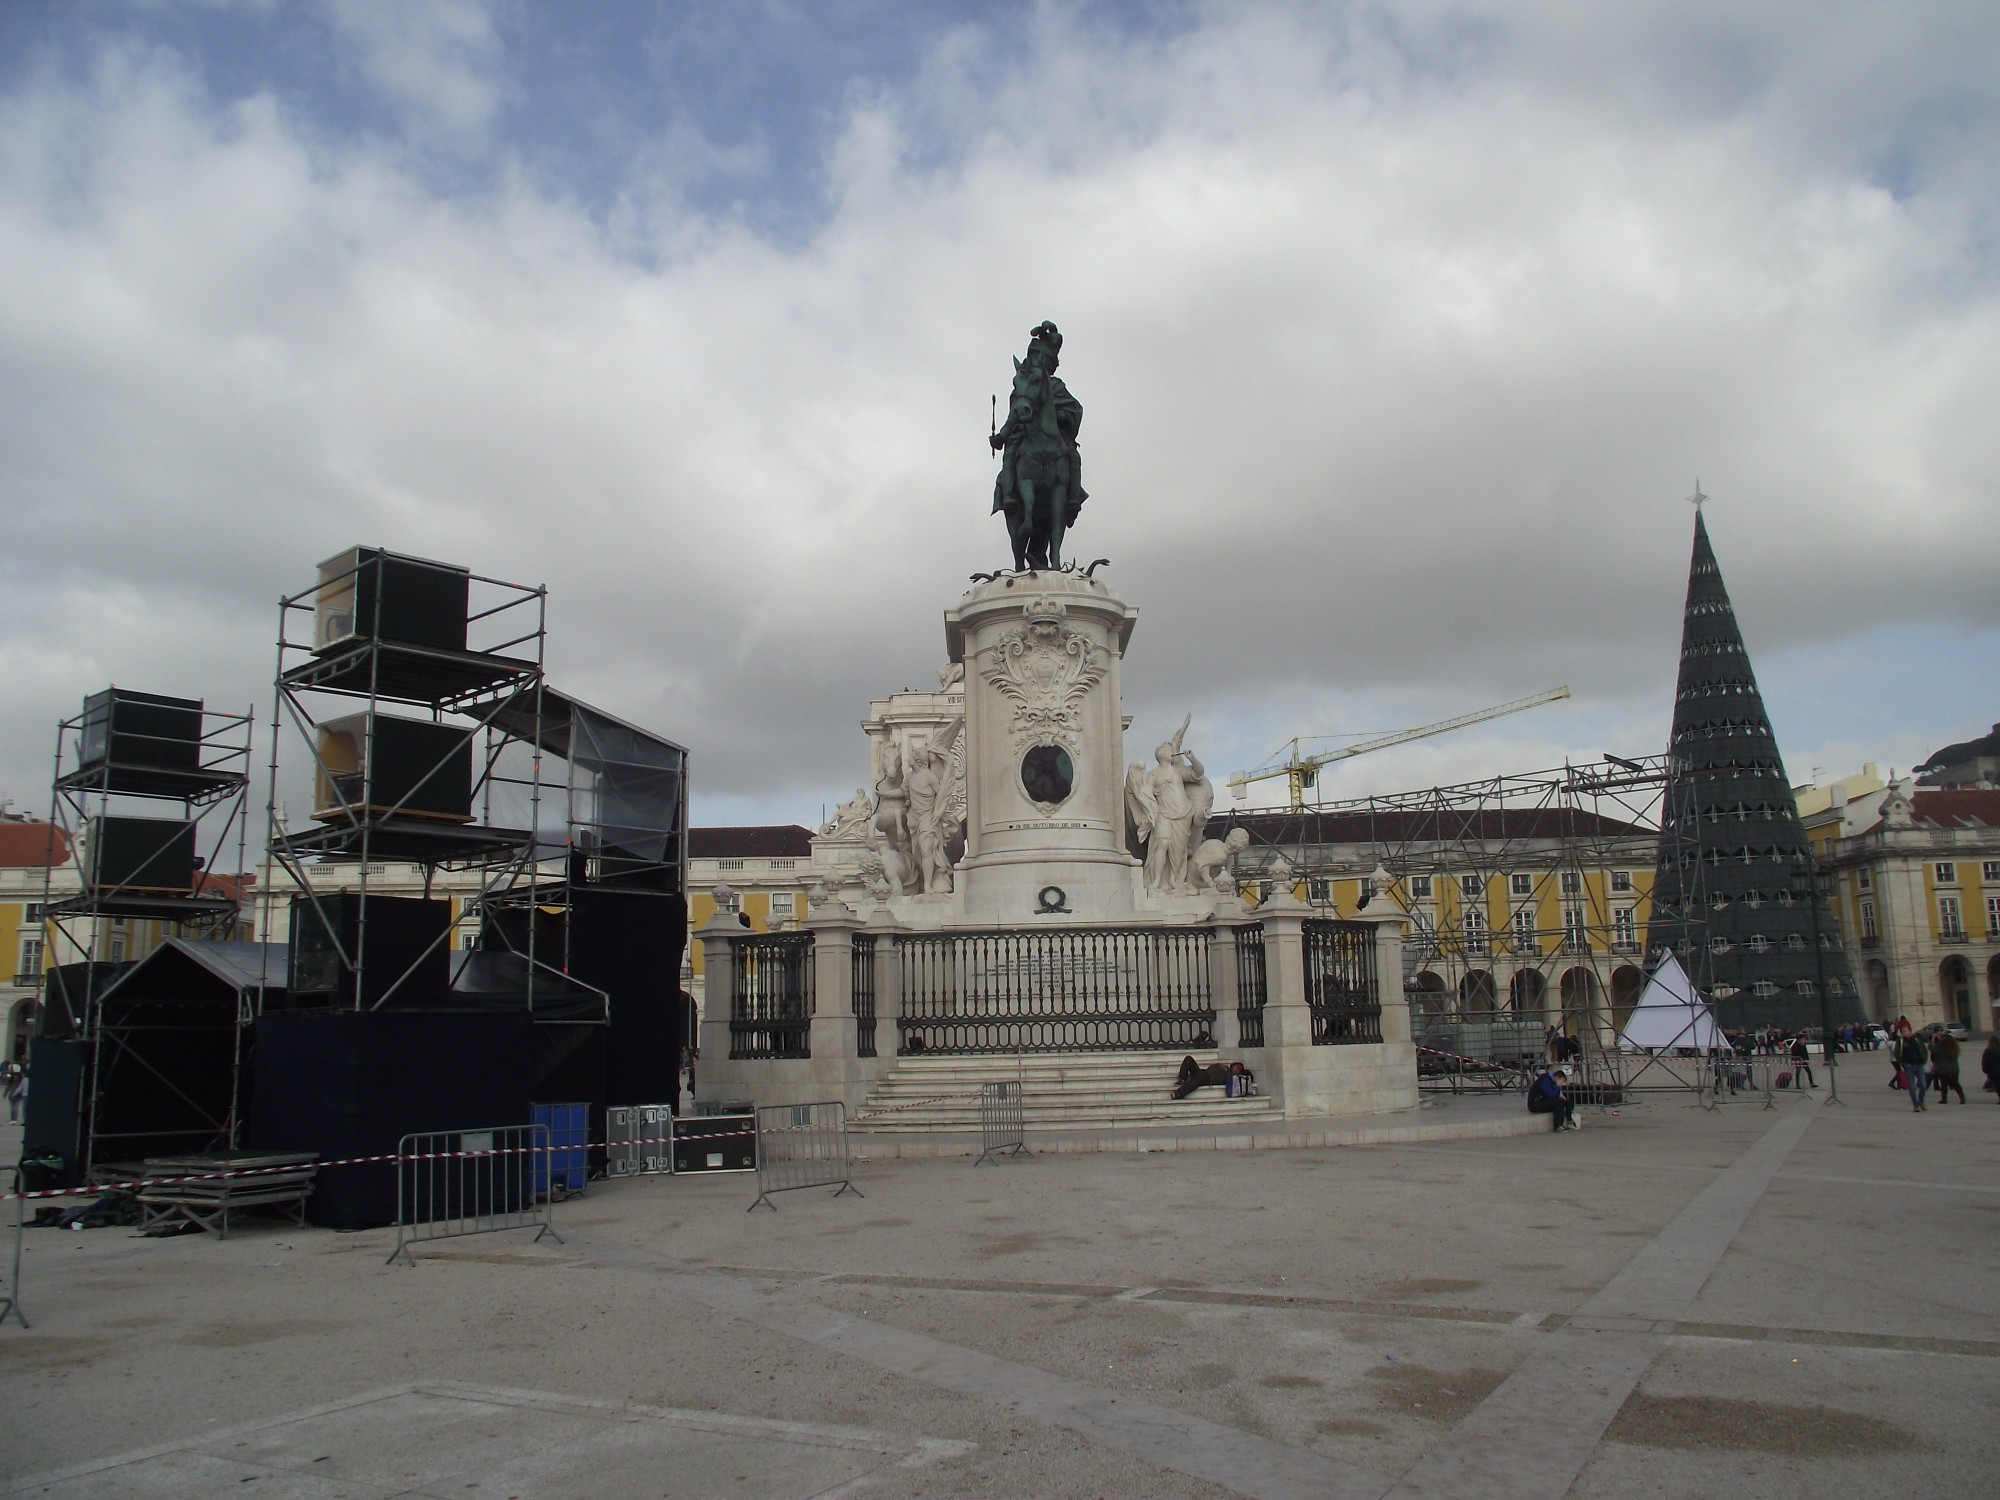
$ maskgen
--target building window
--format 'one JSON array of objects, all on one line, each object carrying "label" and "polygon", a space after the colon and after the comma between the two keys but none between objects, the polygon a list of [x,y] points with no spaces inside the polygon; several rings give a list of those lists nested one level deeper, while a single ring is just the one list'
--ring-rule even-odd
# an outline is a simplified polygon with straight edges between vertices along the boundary
[{"label": "building window", "polygon": [[1770,946],[1768,938],[1761,934],[1755,934],[1746,941],[1746,947],[1750,952],[1760,954],[1768,951]]},{"label": "building window", "polygon": [[1579,872],[1571,871],[1563,871],[1560,876],[1560,885],[1561,893],[1565,896],[1578,896],[1581,892],[1581,877]]},{"label": "building window", "polygon": [[733,915],[740,914],[742,907],[742,898],[740,894],[732,891],[717,897],[717,912],[727,915]]},{"label": "building window", "polygon": [[1870,870],[1863,868],[1857,872],[1858,889],[1865,891],[1872,889],[1872,878]]},{"label": "building window", "polygon": [[1712,954],[1720,955],[1728,953],[1733,946],[1729,938],[1717,937],[1710,940],[1708,947]]},{"label": "building window", "polygon": [[22,924],[33,924],[41,922],[44,917],[44,908],[39,904],[28,904],[23,907]]},{"label": "building window", "polygon": [[1986,916],[1987,932],[1989,937],[2000,937],[2000,896],[1988,896],[1986,900]]},{"label": "building window", "polygon": [[1317,904],[1330,904],[1332,900],[1331,879],[1324,877],[1309,877],[1306,883],[1309,902]]},{"label": "building window", "polygon": [[1513,896],[1520,897],[1532,895],[1532,877],[1527,874],[1518,873],[1510,876],[1510,891]]},{"label": "building window", "polygon": [[43,951],[43,939],[36,937],[21,939],[19,966],[17,970],[17,983],[30,983],[39,978],[42,971]]},{"label": "building window", "polygon": [[1515,952],[1522,954],[1535,954],[1539,952],[1538,933],[1535,913],[1528,908],[1515,911],[1512,918]]},{"label": "building window", "polygon": [[1960,901],[1957,897],[1939,897],[1938,902],[1938,911],[1940,935],[1945,941],[1964,938]]},{"label": "building window", "polygon": [[1474,875],[1466,875],[1460,877],[1459,885],[1461,896],[1466,899],[1478,899],[1482,893],[1482,884],[1481,877]]},{"label": "building window", "polygon": [[1815,981],[1808,979],[1801,979],[1795,982],[1795,992],[1802,996],[1812,996],[1815,992]]},{"label": "building window", "polygon": [[1879,939],[1875,908],[1873,902],[1863,902],[1861,906],[1862,933],[1864,941],[1874,942]]},{"label": "building window", "polygon": [[1982,882],[1987,883],[2000,882],[2000,860],[1982,861]]},{"label": "building window", "polygon": [[1427,900],[1433,898],[1432,877],[1427,875],[1410,877],[1410,895],[1412,900]]},{"label": "building window", "polygon": [[108,961],[114,964],[124,962],[126,953],[126,941],[122,938],[112,938],[109,944]]},{"label": "building window", "polygon": [[1933,867],[1934,883],[1943,886],[1957,884],[1957,865],[1953,862],[1936,862]]},{"label": "building window", "polygon": [[1465,909],[1463,926],[1466,954],[1482,956],[1488,952],[1488,930],[1485,912],[1475,907]]},{"label": "building window", "polygon": [[1636,935],[1636,922],[1634,909],[1627,907],[1614,910],[1613,915],[1614,944],[1620,952],[1637,952],[1639,947]]},{"label": "building window", "polygon": [[1632,872],[1623,870],[1612,872],[1611,883],[1611,889],[1616,893],[1630,893],[1634,889]]},{"label": "building window", "polygon": [[1587,933],[1582,909],[1575,907],[1565,907],[1563,913],[1564,935],[1564,948],[1566,952],[1581,953],[1587,950]]},{"label": "building window", "polygon": [[793,919],[796,915],[796,893],[780,892],[770,895],[770,916],[774,919]]}]

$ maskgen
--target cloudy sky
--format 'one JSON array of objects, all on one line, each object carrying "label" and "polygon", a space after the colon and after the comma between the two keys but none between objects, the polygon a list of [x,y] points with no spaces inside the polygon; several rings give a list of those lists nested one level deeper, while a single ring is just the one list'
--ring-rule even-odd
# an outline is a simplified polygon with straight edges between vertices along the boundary
[{"label": "cloudy sky", "polygon": [[696,822],[812,821],[863,778],[866,700],[936,680],[943,608],[1005,555],[982,420],[1040,318],[1061,324],[1093,495],[1072,541],[1143,612],[1124,679],[1141,748],[1180,721],[1218,778],[1298,735],[1383,733],[1569,683],[1572,701],[1345,765],[1326,787],[1343,796],[1664,747],[1696,483],[1794,778],[1913,760],[2000,717],[2000,12],[1976,4],[1414,2],[1407,4],[500,3],[7,0],[0,8],[0,796],[45,808],[54,724],[108,682],[269,712],[276,603],[346,545],[379,545],[550,588],[551,676],[569,691],[692,747]]}]

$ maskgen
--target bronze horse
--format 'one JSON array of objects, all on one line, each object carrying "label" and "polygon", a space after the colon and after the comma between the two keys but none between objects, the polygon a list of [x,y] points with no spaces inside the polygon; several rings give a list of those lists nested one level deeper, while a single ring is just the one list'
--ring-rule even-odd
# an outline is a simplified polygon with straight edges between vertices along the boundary
[{"label": "bronze horse", "polygon": [[1017,571],[1062,567],[1061,549],[1065,531],[1075,522],[1084,498],[1080,482],[1080,463],[1074,440],[1064,434],[1048,376],[1041,365],[1016,359],[1005,453],[996,486],[994,509],[1004,512]]}]

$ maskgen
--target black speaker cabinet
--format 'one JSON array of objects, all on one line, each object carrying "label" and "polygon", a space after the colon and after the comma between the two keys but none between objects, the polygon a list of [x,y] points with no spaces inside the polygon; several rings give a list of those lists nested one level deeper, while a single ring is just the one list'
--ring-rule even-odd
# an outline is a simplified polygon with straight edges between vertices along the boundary
[{"label": "black speaker cabinet", "polygon": [[127,894],[159,893],[186,897],[193,890],[195,874],[195,825],[188,821],[102,815],[91,819],[85,847],[83,876],[86,886],[94,891]]},{"label": "black speaker cabinet", "polygon": [[359,639],[459,651],[466,649],[470,575],[467,569],[358,546],[320,563],[315,614],[315,650],[323,652]]},{"label": "black speaker cabinet", "polygon": [[472,753],[471,732],[458,726],[365,713],[325,722],[317,727],[317,744],[321,766],[316,773],[314,817],[323,821],[353,816],[398,816],[462,823],[471,822]]},{"label": "black speaker cabinet", "polygon": [[79,770],[119,767],[193,771],[199,768],[203,702],[111,688],[86,697],[80,728]]},{"label": "black speaker cabinet", "polygon": [[[372,1008],[387,996],[391,1008],[415,1008],[443,1003],[449,988],[450,960],[445,935],[450,924],[449,900],[369,895],[365,902],[366,940],[362,947],[363,901],[358,891],[338,891],[315,897],[294,897],[291,908],[287,999],[292,1007]],[[340,959],[343,948],[350,957],[361,954],[361,971],[357,974]]]}]

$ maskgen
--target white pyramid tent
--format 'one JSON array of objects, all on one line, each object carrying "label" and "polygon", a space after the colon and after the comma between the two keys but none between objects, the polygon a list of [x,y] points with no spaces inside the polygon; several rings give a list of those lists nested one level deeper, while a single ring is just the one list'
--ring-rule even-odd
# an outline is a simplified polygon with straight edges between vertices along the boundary
[{"label": "white pyramid tent", "polygon": [[1656,967],[1622,1029],[1622,1040],[1626,1047],[1660,1049],[1687,1047],[1705,1049],[1727,1045],[1702,996],[1697,992],[1677,959],[1670,954]]}]

